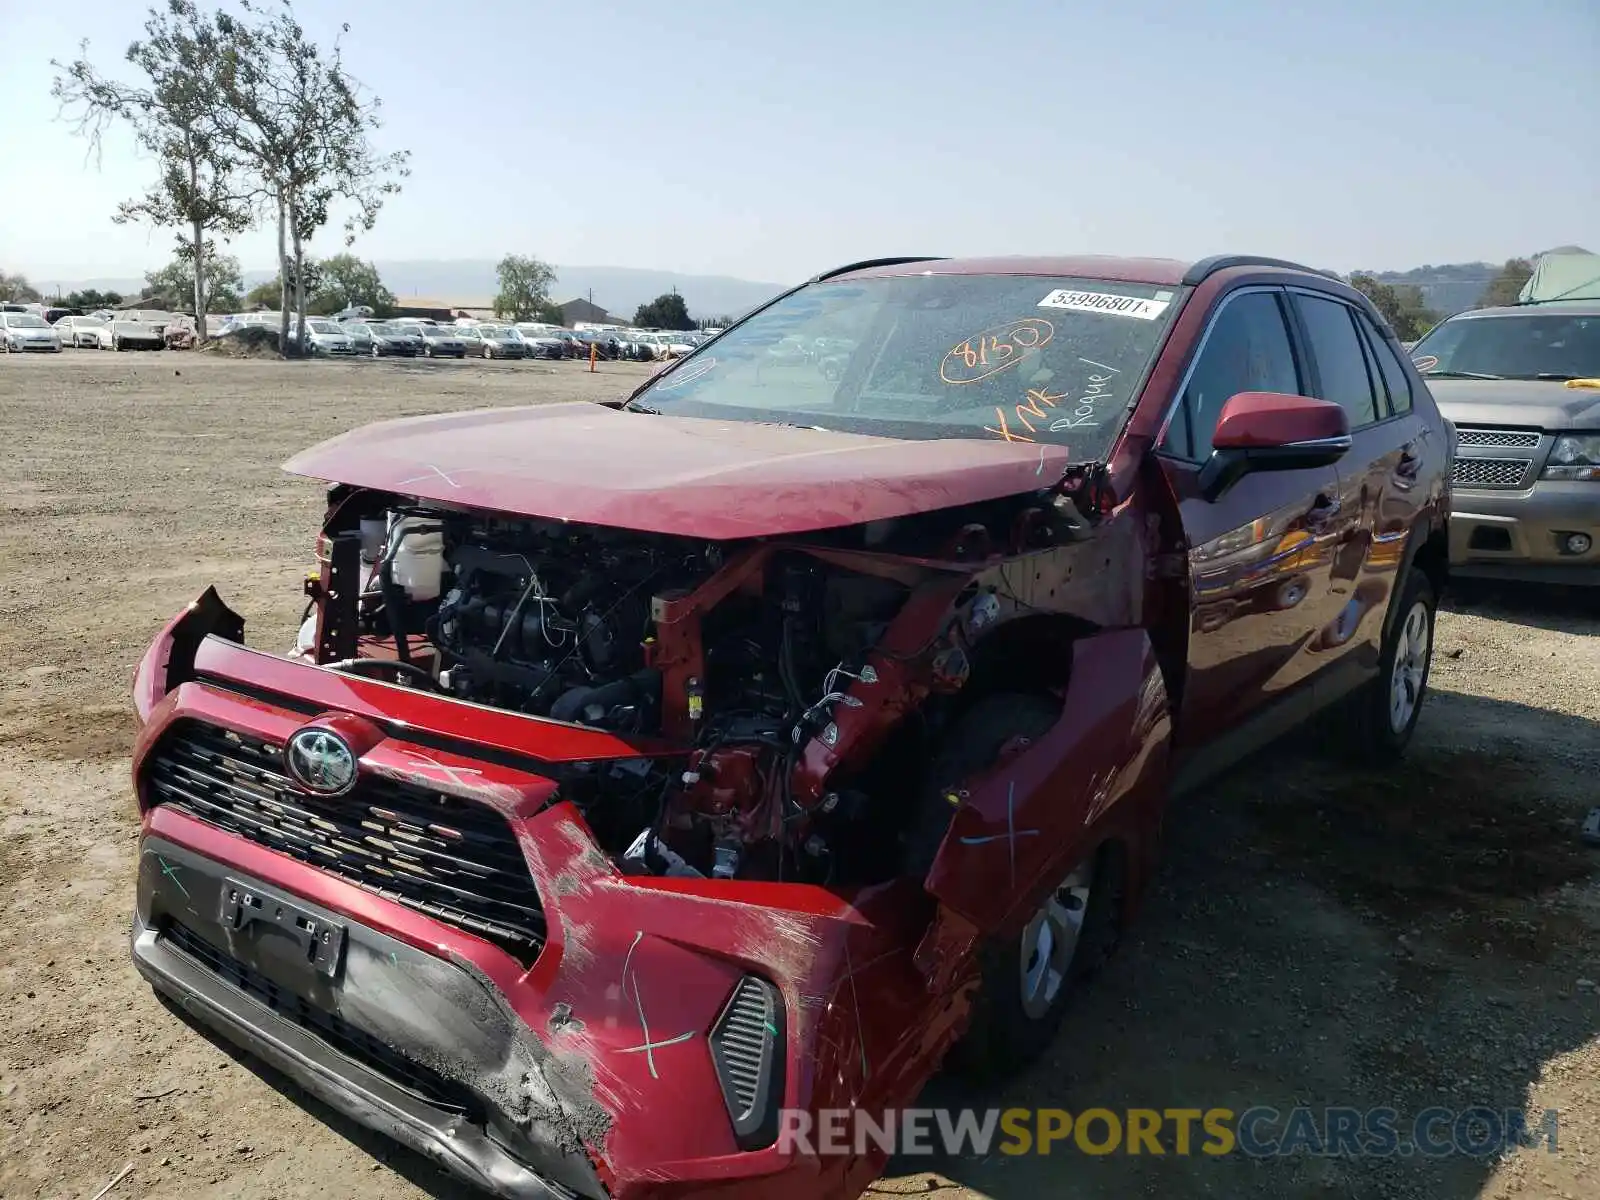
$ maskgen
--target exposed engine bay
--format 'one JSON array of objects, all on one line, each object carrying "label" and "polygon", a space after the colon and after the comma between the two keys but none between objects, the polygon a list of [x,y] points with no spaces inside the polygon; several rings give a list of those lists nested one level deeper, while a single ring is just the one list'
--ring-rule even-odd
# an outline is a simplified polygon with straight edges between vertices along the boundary
[{"label": "exposed engine bay", "polygon": [[[970,571],[941,573],[857,548],[718,542],[538,519],[406,506],[395,498],[355,490],[336,498],[319,544],[320,575],[306,582],[311,600],[295,654],[324,666],[439,692],[465,701],[615,732],[657,747],[641,756],[580,764],[562,778],[562,796],[578,804],[595,835],[626,871],[688,876],[864,882],[893,875],[897,845],[919,799],[930,737],[941,716],[937,699],[956,695],[968,676],[970,639],[1002,614],[1002,597],[973,583]],[[983,527],[969,522],[953,533],[969,539]]]}]

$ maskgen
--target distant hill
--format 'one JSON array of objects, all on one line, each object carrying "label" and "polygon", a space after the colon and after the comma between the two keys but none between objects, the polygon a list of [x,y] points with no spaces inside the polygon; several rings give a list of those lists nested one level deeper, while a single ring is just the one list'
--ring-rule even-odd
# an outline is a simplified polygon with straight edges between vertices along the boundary
[{"label": "distant hill", "polygon": [[1385,284],[1414,286],[1420,289],[1426,307],[1442,316],[1451,315],[1472,308],[1503,265],[1484,262],[1458,264],[1428,265],[1405,271],[1382,271],[1366,272]]},{"label": "distant hill", "polygon": [[[708,317],[737,316],[783,290],[786,285],[756,282],[727,276],[700,275],[608,266],[559,266],[551,297],[559,303],[576,298],[590,299],[615,315],[631,317],[636,308],[676,288],[692,315]],[[492,297],[498,289],[494,262],[487,260],[379,261],[375,264],[386,285],[402,300],[408,295],[442,297]]]},{"label": "distant hill", "polygon": [[[1415,286],[1420,289],[1427,307],[1442,316],[1453,315],[1474,307],[1491,281],[1500,273],[1504,263],[1473,262],[1455,264],[1427,265],[1406,271],[1383,271],[1367,272],[1383,283]],[[1542,254],[1585,252],[1578,246],[1562,246],[1525,256],[1536,261]]]}]

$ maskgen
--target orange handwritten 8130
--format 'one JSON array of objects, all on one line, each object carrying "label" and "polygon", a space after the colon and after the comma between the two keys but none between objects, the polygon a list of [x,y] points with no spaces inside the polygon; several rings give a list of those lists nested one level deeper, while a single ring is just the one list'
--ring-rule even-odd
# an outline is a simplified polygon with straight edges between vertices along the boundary
[{"label": "orange handwritten 8130", "polygon": [[941,362],[940,377],[946,384],[961,385],[975,383],[1018,365],[1035,354],[1052,340],[1054,329],[1049,321],[1037,318],[1022,318],[1005,325],[990,328],[976,334],[950,349]]}]

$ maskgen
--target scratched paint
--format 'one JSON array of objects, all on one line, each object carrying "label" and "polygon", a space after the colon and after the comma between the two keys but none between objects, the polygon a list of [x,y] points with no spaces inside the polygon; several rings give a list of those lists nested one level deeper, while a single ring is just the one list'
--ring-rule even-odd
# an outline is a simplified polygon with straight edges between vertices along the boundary
[{"label": "scratched paint", "polygon": [[636,935],[625,957],[621,974],[621,984],[625,997],[630,988],[643,1039],[641,1045],[619,1048],[616,1052],[625,1054],[644,1053],[649,1071],[653,1079],[660,1079],[655,1057],[657,1050],[688,1042],[696,1036],[693,1030],[657,1041],[652,1037],[647,1018],[638,973],[632,969],[633,956],[643,937],[642,931],[636,931]]},{"label": "scratched paint", "polygon": [[1023,837],[1042,836],[1041,831],[1037,829],[1028,829],[1018,830],[1015,826],[1015,782],[1011,781],[1008,786],[1006,817],[1007,828],[1003,834],[980,836],[964,836],[960,838],[961,844],[971,846],[982,845],[1004,840],[1007,844],[1011,885],[1016,886],[1016,840]]}]

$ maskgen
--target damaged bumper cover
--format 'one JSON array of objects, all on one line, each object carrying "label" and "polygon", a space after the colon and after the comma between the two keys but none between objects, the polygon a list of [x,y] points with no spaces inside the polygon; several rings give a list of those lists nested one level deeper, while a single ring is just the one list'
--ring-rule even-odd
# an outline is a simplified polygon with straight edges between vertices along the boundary
[{"label": "damaged bumper cover", "polygon": [[[604,1199],[605,1194],[563,1106],[583,1106],[583,1096],[553,1069],[551,1056],[467,963],[439,959],[157,836],[146,836],[142,850],[132,946],[134,962],[145,979],[193,1018],[251,1052],[341,1114],[411,1147],[492,1195],[523,1200]],[[336,947],[320,964],[307,952],[307,938]],[[428,1058],[450,1059],[447,1073],[427,1067]]]},{"label": "damaged bumper cover", "polygon": [[[913,1042],[903,1038],[905,1017],[930,1000],[898,918],[907,900],[897,892],[843,898],[811,886],[623,876],[601,850],[576,807],[559,799],[555,765],[649,752],[612,735],[470,705],[245,649],[238,620],[209,592],[166,627],[141,664],[134,688],[142,728],[132,766],[144,822],[133,957],[144,978],[189,1014],[285,1073],[340,1112],[417,1150],[493,1195],[665,1200],[716,1193],[786,1200],[858,1193],[881,1166],[874,1157],[822,1160],[797,1155],[776,1142],[777,1110],[881,1103],[927,1076],[957,1032],[962,1010],[952,1006]],[[317,811],[315,797],[290,796],[242,750],[229,775],[207,773],[237,747],[282,747],[292,732],[332,711],[372,725],[373,739],[359,747],[359,778],[477,807],[503,826],[542,907],[543,937],[537,952],[521,955],[451,911],[312,855],[252,819],[248,804],[298,804],[297,829],[347,818],[359,789]],[[720,1040],[736,1017],[768,1039],[754,1067]],[[194,729],[205,729],[212,758],[174,757]],[[888,1017],[845,1002],[870,993]]]}]

